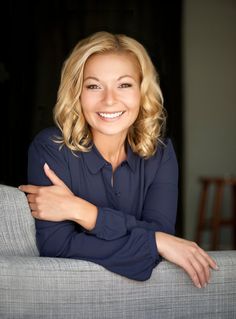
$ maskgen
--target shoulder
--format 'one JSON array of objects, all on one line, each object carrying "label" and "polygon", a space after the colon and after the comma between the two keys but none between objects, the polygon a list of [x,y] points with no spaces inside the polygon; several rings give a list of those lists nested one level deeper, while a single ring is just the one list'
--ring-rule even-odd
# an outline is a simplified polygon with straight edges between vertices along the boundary
[{"label": "shoulder", "polygon": [[54,145],[59,145],[56,142],[62,135],[60,130],[56,127],[52,126],[53,127],[49,127],[42,130],[38,133],[36,135],[33,140],[33,142],[43,144],[48,144],[53,146]]},{"label": "shoulder", "polygon": [[69,188],[71,184],[69,168],[69,153],[67,148],[63,146],[58,140],[61,135],[60,130],[55,127],[49,127],[41,131],[35,136],[28,149],[28,180],[32,183],[40,185],[48,185],[49,180],[45,176],[43,169],[44,164],[47,163],[51,169],[55,172],[57,176],[65,182]]},{"label": "shoulder", "polygon": [[172,158],[175,157],[176,157],[175,150],[171,139],[170,138],[166,138],[164,139],[158,143],[157,151],[156,152],[154,156],[163,162],[167,161]]},{"label": "shoulder", "polygon": [[60,131],[57,127],[49,127],[42,130],[38,133],[37,133],[32,141],[29,146],[29,154],[35,153],[43,155],[44,153],[44,156],[49,155],[56,157],[63,157],[68,156],[68,150],[60,141],[60,139],[62,135]]},{"label": "shoulder", "polygon": [[176,157],[174,147],[171,139],[170,138],[166,138],[159,141],[158,142],[157,149],[154,155],[146,161],[162,163],[165,162],[174,157],[174,158]]},{"label": "shoulder", "polygon": [[167,138],[159,142],[156,153],[150,158],[146,160],[145,171],[146,176],[151,182],[156,181],[170,181],[172,182],[178,180],[178,164],[173,144],[171,138]]},{"label": "shoulder", "polygon": [[145,170],[147,175],[147,171],[148,172],[153,175],[162,168],[163,169],[164,168],[168,169],[171,167],[175,167],[173,168],[177,169],[178,165],[176,156],[173,144],[171,139],[170,138],[166,138],[161,141],[158,142],[157,150],[153,156],[145,160]]}]

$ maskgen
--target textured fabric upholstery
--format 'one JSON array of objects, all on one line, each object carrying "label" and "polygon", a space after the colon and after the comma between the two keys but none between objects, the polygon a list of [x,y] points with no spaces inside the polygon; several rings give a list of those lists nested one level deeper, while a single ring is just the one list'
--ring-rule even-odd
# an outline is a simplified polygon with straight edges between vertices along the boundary
[{"label": "textured fabric upholstery", "polygon": [[[161,262],[154,270],[150,279],[143,282],[134,281],[112,273],[97,265],[90,262],[68,259],[38,257],[35,244],[33,223],[24,194],[15,188],[0,186],[0,214],[1,218],[0,233],[0,318],[64,318],[84,318],[88,319],[133,318],[138,319],[159,318],[164,319],[173,318],[207,318],[220,318],[229,319],[236,318],[236,251],[209,252],[219,265],[220,270],[212,272],[211,282],[206,288],[200,289],[195,288],[183,270],[166,261]],[[14,218],[2,216],[5,214],[9,215],[13,214]]]},{"label": "textured fabric upholstery", "polygon": [[25,194],[16,188],[8,186],[0,185],[0,256],[2,255],[29,256],[38,256],[39,254],[36,246],[35,235],[35,231],[34,220],[31,215],[29,207],[26,198]]}]

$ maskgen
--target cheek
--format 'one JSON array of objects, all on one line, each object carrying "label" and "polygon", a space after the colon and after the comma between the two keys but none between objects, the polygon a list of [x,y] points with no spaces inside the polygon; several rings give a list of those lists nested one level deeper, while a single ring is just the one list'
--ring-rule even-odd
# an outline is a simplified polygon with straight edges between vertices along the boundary
[{"label": "cheek", "polygon": [[134,112],[134,120],[135,122],[138,117],[140,109],[140,106],[136,108]]},{"label": "cheek", "polygon": [[135,122],[138,117],[140,109],[140,105],[138,100],[137,102],[134,106],[134,104],[128,108],[129,120],[131,125]]},{"label": "cheek", "polygon": [[134,96],[130,96],[129,99],[126,100],[126,103],[131,111],[135,113],[138,113],[139,111],[141,100],[139,95],[132,95]]},{"label": "cheek", "polygon": [[93,98],[89,95],[85,94],[82,94],[80,98],[80,101],[82,109],[84,113],[91,111],[93,108],[94,103],[95,103]]},{"label": "cheek", "polygon": [[133,107],[132,109],[134,120],[136,120],[139,114],[140,110],[141,100],[141,96],[140,94],[136,94],[133,98]]}]

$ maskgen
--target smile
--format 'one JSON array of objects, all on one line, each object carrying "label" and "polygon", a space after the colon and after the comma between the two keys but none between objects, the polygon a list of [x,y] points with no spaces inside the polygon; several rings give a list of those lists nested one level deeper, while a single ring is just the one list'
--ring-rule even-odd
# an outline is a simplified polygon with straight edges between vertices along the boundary
[{"label": "smile", "polygon": [[121,111],[121,112],[108,113],[98,112],[98,115],[103,118],[108,119],[112,119],[120,117],[124,112]]}]

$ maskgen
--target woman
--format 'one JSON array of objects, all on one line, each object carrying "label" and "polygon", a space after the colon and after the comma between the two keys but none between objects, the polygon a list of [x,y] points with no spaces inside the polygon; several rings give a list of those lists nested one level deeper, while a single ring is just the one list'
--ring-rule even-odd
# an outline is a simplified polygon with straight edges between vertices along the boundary
[{"label": "woman", "polygon": [[135,40],[124,35],[115,35],[105,32],[98,32],[79,42],[65,63],[63,68],[57,103],[54,110],[54,117],[57,128],[48,128],[39,133],[31,144],[29,150],[28,177],[29,185],[23,185],[19,188],[26,193],[31,210],[36,222],[36,239],[41,256],[73,258],[91,261],[101,265],[111,271],[135,280],[147,280],[151,275],[153,268],[164,258],[183,268],[198,288],[205,287],[210,278],[210,268],[217,269],[215,261],[204,251],[194,243],[174,236],[177,201],[178,168],[175,154],[171,141],[163,137],[165,118],[162,95],[158,84],[156,71],[144,47]]}]

